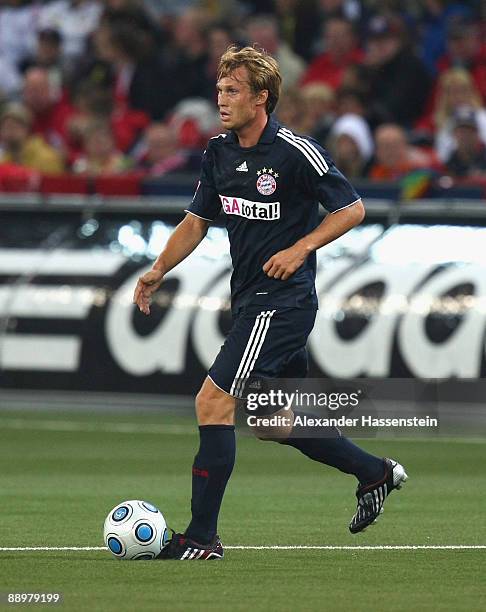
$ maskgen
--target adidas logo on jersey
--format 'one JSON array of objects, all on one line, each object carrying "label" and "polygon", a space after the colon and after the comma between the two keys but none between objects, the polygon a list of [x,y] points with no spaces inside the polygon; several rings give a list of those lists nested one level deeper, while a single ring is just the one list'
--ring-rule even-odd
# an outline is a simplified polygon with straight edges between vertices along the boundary
[{"label": "adidas logo on jersey", "polygon": [[272,221],[276,220],[280,218],[280,202],[270,202],[266,203],[249,201],[238,197],[226,196],[220,195],[221,204],[225,213],[227,214],[240,216],[251,220]]},{"label": "adidas logo on jersey", "polygon": [[243,163],[236,168],[236,171],[243,172],[248,172],[248,168],[247,163],[245,160]]}]

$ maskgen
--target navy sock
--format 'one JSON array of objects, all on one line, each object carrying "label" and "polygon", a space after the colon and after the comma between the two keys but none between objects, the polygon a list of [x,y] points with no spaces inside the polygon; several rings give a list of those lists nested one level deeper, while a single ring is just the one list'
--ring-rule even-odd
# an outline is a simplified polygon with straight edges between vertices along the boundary
[{"label": "navy sock", "polygon": [[192,467],[192,496],[191,505],[192,519],[185,532],[186,536],[202,544],[209,543],[216,534],[218,517],[225,489],[233,469],[236,451],[235,434],[235,427],[231,425],[206,425],[199,427],[200,435],[200,446]]},{"label": "navy sock", "polygon": [[[355,475],[361,483],[367,484],[380,480],[384,474],[384,468],[383,459],[370,454],[360,448],[348,439],[341,435],[340,431],[334,427],[322,427],[318,429],[310,426],[301,426],[294,428],[289,438],[280,443],[295,447],[308,457],[314,460],[336,468],[343,472]],[[317,415],[300,412],[294,412],[295,416],[306,417],[315,419]]]}]

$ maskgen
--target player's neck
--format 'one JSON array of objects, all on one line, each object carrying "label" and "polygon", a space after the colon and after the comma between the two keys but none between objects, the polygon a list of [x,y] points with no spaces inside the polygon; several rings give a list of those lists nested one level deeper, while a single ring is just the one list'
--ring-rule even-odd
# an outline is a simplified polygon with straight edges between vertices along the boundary
[{"label": "player's neck", "polygon": [[240,129],[235,131],[238,138],[239,145],[244,148],[254,147],[258,142],[266,126],[269,116],[265,113],[257,113],[254,120],[250,123],[247,124]]}]

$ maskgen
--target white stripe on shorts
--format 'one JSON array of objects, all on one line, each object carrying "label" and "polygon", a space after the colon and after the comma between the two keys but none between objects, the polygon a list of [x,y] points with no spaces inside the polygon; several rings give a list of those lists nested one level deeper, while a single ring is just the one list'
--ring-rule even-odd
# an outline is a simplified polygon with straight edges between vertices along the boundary
[{"label": "white stripe on shorts", "polygon": [[257,332],[261,325],[261,318],[265,315],[267,311],[263,311],[257,316],[243,355],[239,365],[234,379],[230,389],[230,394],[234,395],[236,385],[238,380],[239,380],[240,374],[245,365],[248,354],[251,348],[254,343],[254,339]]},{"label": "white stripe on shorts", "polygon": [[276,310],[270,311],[263,311],[257,316],[242,358],[239,365],[237,372],[231,387],[230,394],[238,397],[242,390],[244,382],[250,375],[252,371],[262,347],[270,324],[270,320]]},{"label": "white stripe on shorts", "polygon": [[250,365],[241,381],[241,387],[240,391],[242,391],[245,380],[249,378],[250,375],[253,370],[255,363],[258,357],[270,324],[270,320],[272,316],[275,311],[272,311],[269,316],[269,317],[265,319],[265,325],[262,333],[260,339],[260,341],[254,355]]}]

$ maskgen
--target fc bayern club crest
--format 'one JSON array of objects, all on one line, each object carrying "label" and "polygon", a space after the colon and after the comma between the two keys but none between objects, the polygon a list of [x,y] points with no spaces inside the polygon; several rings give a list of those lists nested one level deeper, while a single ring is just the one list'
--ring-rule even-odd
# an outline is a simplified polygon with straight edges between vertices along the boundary
[{"label": "fc bayern club crest", "polygon": [[278,178],[279,174],[271,168],[264,168],[257,171],[257,179],[256,186],[259,193],[266,196],[273,194],[277,190],[277,185],[276,178]]}]

